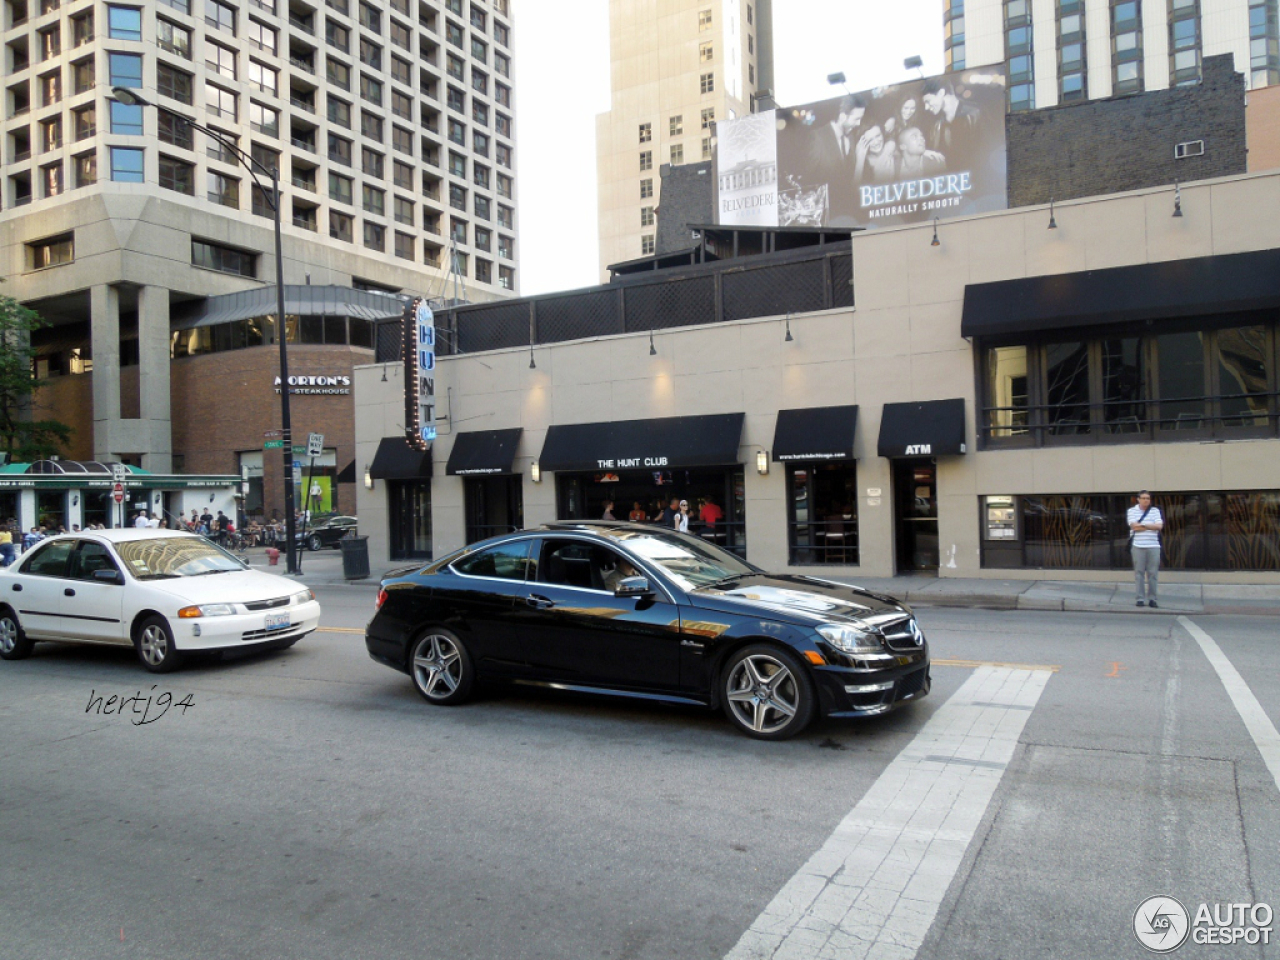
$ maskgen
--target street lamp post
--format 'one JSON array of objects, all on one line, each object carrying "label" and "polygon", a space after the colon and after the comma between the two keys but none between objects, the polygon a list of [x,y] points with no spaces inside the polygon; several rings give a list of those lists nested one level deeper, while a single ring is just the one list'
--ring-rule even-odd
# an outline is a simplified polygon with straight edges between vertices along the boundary
[{"label": "street lamp post", "polygon": [[[221,133],[174,111],[167,111],[182,122],[214,139],[233,155],[268,199],[274,215],[274,231],[277,301],[277,328],[281,389],[281,414],[284,473],[287,573],[298,574],[293,477],[293,459],[283,277],[282,216],[278,167],[268,168]],[[114,87],[111,93],[117,101],[129,106],[156,106],[128,87]],[[259,178],[259,171],[271,179],[270,194]]]}]

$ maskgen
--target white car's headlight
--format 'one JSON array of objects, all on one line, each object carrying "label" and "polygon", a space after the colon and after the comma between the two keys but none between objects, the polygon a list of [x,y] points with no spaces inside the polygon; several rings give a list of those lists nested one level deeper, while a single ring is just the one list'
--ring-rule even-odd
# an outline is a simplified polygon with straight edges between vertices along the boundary
[{"label": "white car's headlight", "polygon": [[290,601],[290,605],[299,605],[314,600],[314,595],[313,591],[309,589],[305,589],[291,596]]},{"label": "white car's headlight", "polygon": [[184,607],[178,611],[179,618],[185,619],[206,617],[234,615],[236,612],[234,604],[224,603],[213,603],[201,605]]},{"label": "white car's headlight", "polygon": [[853,654],[870,654],[882,652],[884,648],[881,638],[875,633],[846,624],[825,624],[817,628],[817,632],[825,639],[842,652]]}]

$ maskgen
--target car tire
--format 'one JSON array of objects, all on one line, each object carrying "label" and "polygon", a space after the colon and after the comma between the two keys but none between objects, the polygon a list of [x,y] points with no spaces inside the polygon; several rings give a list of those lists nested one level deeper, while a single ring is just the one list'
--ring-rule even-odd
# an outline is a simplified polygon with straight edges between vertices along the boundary
[{"label": "car tire", "polygon": [[171,628],[163,617],[153,616],[142,621],[136,629],[134,640],[139,659],[148,671],[156,673],[167,673],[177,669],[181,661],[181,655],[176,648]]},{"label": "car tire", "polygon": [[469,697],[474,684],[475,674],[472,659],[461,641],[450,631],[440,628],[432,628],[417,639],[411,652],[409,667],[415,688],[430,704],[449,705],[462,703]]},{"label": "car tire", "polygon": [[309,539],[307,544],[308,548],[311,552],[317,552],[322,549],[323,545],[321,538],[317,535],[312,535]]},{"label": "car tire", "polygon": [[34,647],[34,641],[27,637],[21,626],[16,614],[10,609],[6,607],[0,610],[0,659],[7,660],[19,660],[24,659],[30,655]]},{"label": "car tire", "polygon": [[769,644],[756,644],[741,649],[728,660],[720,677],[720,694],[724,711],[728,717],[741,731],[754,738],[766,740],[784,740],[799,734],[812,720],[815,712],[816,696],[812,680],[798,658],[779,647]]}]

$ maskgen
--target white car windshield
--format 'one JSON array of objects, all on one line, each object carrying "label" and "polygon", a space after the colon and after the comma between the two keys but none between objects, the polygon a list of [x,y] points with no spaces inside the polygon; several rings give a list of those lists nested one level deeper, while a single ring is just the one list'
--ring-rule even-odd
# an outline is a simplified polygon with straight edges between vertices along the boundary
[{"label": "white car windshield", "polygon": [[233,556],[209,541],[195,537],[168,537],[124,542],[117,545],[117,550],[126,567],[135,578],[142,580],[197,576],[244,570],[244,565]]},{"label": "white car windshield", "polygon": [[673,534],[658,535],[645,532],[631,534],[622,539],[627,549],[660,568],[683,588],[689,590],[760,572],[730,552],[692,536]]}]

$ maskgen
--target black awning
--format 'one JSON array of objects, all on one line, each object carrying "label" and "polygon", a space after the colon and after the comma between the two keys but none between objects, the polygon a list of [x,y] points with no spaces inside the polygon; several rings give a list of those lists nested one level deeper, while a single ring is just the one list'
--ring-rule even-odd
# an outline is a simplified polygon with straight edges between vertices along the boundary
[{"label": "black awning", "polygon": [[961,328],[962,337],[975,337],[1110,324],[1123,322],[1185,317],[1280,307],[1280,249],[1199,258],[970,285],[966,286]]},{"label": "black awning", "polygon": [[885,404],[882,415],[878,445],[878,456],[889,458],[962,454],[966,453],[964,399],[950,399],[946,400]]},{"label": "black awning", "polygon": [[737,464],[744,413],[724,414],[549,426],[540,459],[540,468],[545,471],[638,470]]},{"label": "black awning", "polygon": [[336,476],[336,482],[340,484],[346,483],[348,484],[357,482],[355,462],[354,460],[346,465]]},{"label": "black awning", "polygon": [[487,431],[463,432],[456,435],[446,468],[446,474],[459,476],[478,475],[511,474],[515,451],[523,429],[517,428]]},{"label": "black awning", "polygon": [[429,450],[424,452],[410,446],[404,437],[381,438],[372,463],[369,468],[369,474],[372,479],[415,479],[430,478],[432,471],[432,457]]},{"label": "black awning", "polygon": [[785,410],[778,411],[773,444],[772,459],[776,461],[809,460],[854,460],[854,445],[857,411],[856,405]]}]

